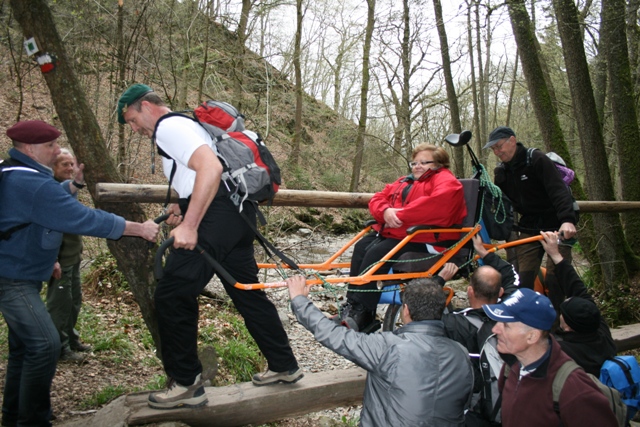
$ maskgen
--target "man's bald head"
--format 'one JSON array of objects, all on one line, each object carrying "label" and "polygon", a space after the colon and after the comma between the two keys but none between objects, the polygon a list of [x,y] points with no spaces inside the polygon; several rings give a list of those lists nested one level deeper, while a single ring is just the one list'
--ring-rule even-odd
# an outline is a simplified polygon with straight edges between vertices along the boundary
[{"label": "man's bald head", "polygon": [[500,295],[502,278],[500,273],[497,270],[490,266],[481,266],[472,274],[470,281],[470,285],[473,291],[475,297],[481,304],[494,304],[497,302]]}]

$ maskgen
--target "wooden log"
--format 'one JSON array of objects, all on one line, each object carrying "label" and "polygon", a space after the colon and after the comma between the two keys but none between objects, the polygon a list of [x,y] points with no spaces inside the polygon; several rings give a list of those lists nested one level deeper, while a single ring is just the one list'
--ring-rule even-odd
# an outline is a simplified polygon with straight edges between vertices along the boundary
[{"label": "wooden log", "polygon": [[[329,208],[367,208],[373,193],[358,193],[319,191],[293,190],[282,189],[276,195],[273,201],[274,206],[322,207]],[[100,202],[127,202],[150,203],[162,203],[166,200],[167,185],[133,184],[109,183],[97,183],[96,188],[96,199]],[[640,201],[629,202],[619,201],[578,201],[581,212],[590,213],[599,213],[620,212],[634,210],[640,210]],[[172,201],[177,201],[178,195],[172,190]]]},{"label": "wooden log", "polygon": [[148,407],[147,402],[148,392],[128,395],[125,401],[130,410],[127,425],[138,425],[174,421],[179,421],[189,425],[206,427],[211,426],[222,427],[243,426],[249,424],[258,425],[282,419],[347,405],[361,404],[363,396],[366,372],[359,368],[316,373],[306,373],[304,378],[295,384],[287,385],[283,384],[261,387],[256,387],[251,382],[222,387],[205,387],[209,402],[205,407],[189,409],[154,410]]},{"label": "wooden log", "polygon": [[630,350],[640,348],[640,324],[631,324],[612,329],[610,330],[618,352],[621,352]]}]

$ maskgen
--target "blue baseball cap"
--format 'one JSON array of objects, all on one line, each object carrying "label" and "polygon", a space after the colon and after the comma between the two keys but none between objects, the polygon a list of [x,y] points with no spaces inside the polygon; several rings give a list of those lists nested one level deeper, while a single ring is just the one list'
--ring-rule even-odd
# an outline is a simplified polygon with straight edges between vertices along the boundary
[{"label": "blue baseball cap", "polygon": [[547,297],[527,288],[521,288],[500,304],[486,304],[482,306],[487,316],[496,321],[505,323],[516,322],[520,322],[536,329],[547,331],[551,330],[556,318],[556,312],[551,302]]}]

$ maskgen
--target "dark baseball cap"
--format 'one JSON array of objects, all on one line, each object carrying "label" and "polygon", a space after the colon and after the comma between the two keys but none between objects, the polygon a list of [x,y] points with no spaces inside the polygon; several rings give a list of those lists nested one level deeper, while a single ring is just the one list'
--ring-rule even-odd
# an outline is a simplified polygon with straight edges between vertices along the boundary
[{"label": "dark baseball cap", "polygon": [[556,312],[551,302],[547,297],[527,288],[521,288],[500,304],[486,305],[481,306],[489,318],[501,322],[507,323],[514,322],[521,322],[533,328],[546,331],[551,330],[556,318]]},{"label": "dark baseball cap", "polygon": [[510,128],[505,126],[501,126],[496,128],[490,133],[489,138],[489,142],[482,148],[485,149],[490,148],[502,139],[511,137],[515,135],[514,131]]}]

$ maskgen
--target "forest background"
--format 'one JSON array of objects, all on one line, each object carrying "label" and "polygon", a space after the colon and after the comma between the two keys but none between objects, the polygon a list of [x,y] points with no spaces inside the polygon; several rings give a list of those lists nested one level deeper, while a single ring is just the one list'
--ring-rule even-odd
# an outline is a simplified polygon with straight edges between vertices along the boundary
[{"label": "forest background", "polygon": [[[443,3],[430,0],[293,0],[181,0],[0,0],[2,52],[0,126],[5,129],[18,120],[41,119],[65,129],[62,143],[71,147],[86,166],[87,183],[93,196],[96,182],[166,183],[162,173],[148,174],[152,150],[148,140],[117,124],[114,107],[121,92],[134,81],[149,84],[176,110],[191,108],[207,98],[219,99],[236,105],[248,117],[248,127],[261,133],[283,169],[284,189],[374,192],[406,172],[412,147],[424,141],[443,145],[443,136],[469,128],[474,132],[473,147],[491,175],[496,158],[481,149],[492,127],[509,124],[524,144],[560,154],[578,174],[571,188],[577,200],[640,200],[638,96],[640,92],[638,0],[473,1]],[[600,300],[607,304],[609,318],[620,324],[638,320],[637,278],[639,268],[640,212],[583,214],[579,227],[580,249],[590,264],[588,277]],[[127,238],[107,243],[132,291],[154,340],[158,332],[150,302],[154,283],[150,274],[151,252],[142,241]],[[303,221],[340,231],[349,230],[362,216],[355,212],[323,213],[313,209],[269,209],[269,217],[285,230]],[[158,207],[133,203],[101,203],[97,206],[137,221],[160,212]],[[445,146],[452,153],[454,173],[462,178],[472,173],[465,151]],[[28,57],[23,42],[33,36],[39,52]],[[53,59],[53,67],[35,62],[45,54]],[[1,138],[1,149],[9,148],[9,140]]]}]

